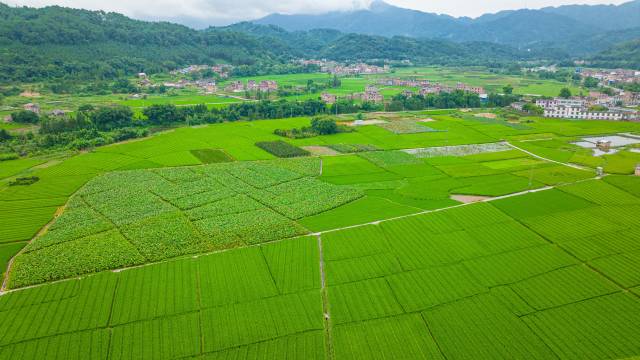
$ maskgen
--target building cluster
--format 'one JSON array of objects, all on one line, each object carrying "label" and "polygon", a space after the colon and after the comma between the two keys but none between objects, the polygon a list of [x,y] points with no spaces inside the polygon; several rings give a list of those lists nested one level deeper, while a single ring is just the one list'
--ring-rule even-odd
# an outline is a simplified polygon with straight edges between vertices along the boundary
[{"label": "building cluster", "polygon": [[427,80],[407,79],[395,78],[382,78],[377,81],[378,84],[384,86],[410,87],[427,87],[431,85],[431,81]]},{"label": "building cluster", "polygon": [[[357,100],[376,103],[380,103],[384,102],[384,97],[375,86],[367,86],[364,92],[355,93],[344,96],[343,99],[350,100]],[[335,103],[338,99],[337,95],[327,93],[323,93],[321,96],[321,100],[329,104]]]},{"label": "building cluster", "polygon": [[302,65],[314,65],[319,67],[321,72],[323,72],[338,75],[354,75],[381,74],[390,72],[391,69],[389,65],[385,65],[382,67],[363,63],[349,64],[342,64],[334,61],[322,60],[318,60],[312,59],[310,60],[302,59],[295,62]]},{"label": "building cluster", "polygon": [[[23,105],[23,110],[32,112],[40,115],[42,112],[40,105],[35,103],[28,103]],[[64,116],[69,111],[59,109],[55,109],[50,111],[46,112],[46,115],[51,116]],[[13,121],[12,117],[11,115],[7,115],[2,118],[5,123],[9,123]]]},{"label": "building cluster", "polygon": [[206,65],[191,65],[180,69],[174,70],[169,73],[172,75],[181,75],[179,74],[185,75],[210,70],[222,78],[228,78],[230,73],[233,69],[232,65],[222,64],[224,65],[216,65],[212,66]]},{"label": "building cluster", "polygon": [[174,82],[164,82],[162,85],[167,88],[176,89],[182,89],[188,87],[195,87],[199,88],[202,93],[209,94],[213,94],[217,92],[218,88],[215,80],[211,79],[203,79],[194,81],[182,79]]},{"label": "building cluster", "polygon": [[612,96],[608,94],[596,91],[590,91],[589,93],[588,100],[594,105],[599,105],[608,107],[625,106],[636,106],[640,105],[640,93],[636,93],[628,91],[624,91],[617,89]]},{"label": "building cluster", "polygon": [[[459,82],[454,87],[434,82],[430,82],[429,80],[409,79],[390,78],[384,78],[377,81],[378,85],[390,86],[420,88],[419,94],[424,96],[429,94],[450,93],[458,90],[475,93],[479,95],[486,95],[486,91],[483,87],[473,86]],[[414,94],[408,90],[403,93],[407,96],[411,96]]]},{"label": "building cluster", "polygon": [[263,80],[259,82],[254,80],[250,80],[245,84],[241,81],[233,81],[227,84],[224,91],[233,92],[253,91],[264,92],[272,92],[278,90],[278,83],[273,80]]},{"label": "building cluster", "polygon": [[390,71],[390,67],[388,65],[384,65],[384,67],[362,63],[347,65],[338,65],[334,67],[326,69],[326,72],[337,75],[359,75],[378,74],[387,73]]},{"label": "building cluster", "polygon": [[553,99],[537,99],[535,104],[543,109],[545,117],[554,118],[580,119],[591,120],[635,121],[640,121],[640,115],[637,110],[619,107],[605,108],[602,110],[592,108],[598,105],[587,98],[571,98],[567,99],[561,98],[555,98]]},{"label": "building cluster", "polygon": [[582,69],[578,68],[576,71],[584,78],[590,77],[599,80],[601,85],[625,84],[640,83],[640,71],[636,70],[616,69],[610,70],[596,69],[597,70],[590,69]]}]

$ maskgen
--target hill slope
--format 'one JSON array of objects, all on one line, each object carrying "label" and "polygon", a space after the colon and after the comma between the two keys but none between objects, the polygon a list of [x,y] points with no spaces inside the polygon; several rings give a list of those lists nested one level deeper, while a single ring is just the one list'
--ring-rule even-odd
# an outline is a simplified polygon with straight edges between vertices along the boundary
[{"label": "hill slope", "polygon": [[274,14],[255,21],[256,24],[275,25],[291,31],[309,30],[319,28],[326,28],[362,34],[386,36],[404,36],[420,38],[437,38],[458,41],[487,41],[520,47],[524,47],[539,43],[561,43],[567,39],[586,38],[600,34],[608,30],[618,30],[636,27],[640,24],[640,0],[636,0],[619,6],[565,6],[535,10],[504,11],[494,14],[487,14],[476,19],[458,18],[396,7],[378,0],[373,2],[369,9],[313,15],[290,15]]}]

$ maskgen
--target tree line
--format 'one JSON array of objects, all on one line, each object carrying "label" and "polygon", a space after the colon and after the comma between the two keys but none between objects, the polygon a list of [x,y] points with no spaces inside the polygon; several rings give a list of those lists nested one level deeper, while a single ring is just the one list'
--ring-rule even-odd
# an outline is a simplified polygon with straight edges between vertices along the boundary
[{"label": "tree line", "polygon": [[[393,111],[469,107],[502,107],[507,106],[519,98],[515,95],[506,95],[491,94],[484,103],[477,94],[460,91],[446,93],[410,96],[397,95],[387,103],[358,102],[352,100],[340,99],[334,104],[328,104],[318,99],[308,99],[303,101],[275,100],[235,103],[222,108],[210,108],[203,104],[188,106],[178,106],[171,104],[156,104],[144,108],[140,114],[135,114],[129,107],[120,105],[102,106],[83,105],[72,113],[53,115],[39,115],[30,111],[23,110],[12,113],[12,120],[17,123],[39,125],[37,132],[28,132],[14,135],[4,130],[0,131],[0,153],[9,153],[30,154],[57,149],[83,149],[139,137],[147,136],[153,129],[171,126],[209,124],[229,121],[271,119],[298,117],[316,117],[325,115],[355,113],[377,111]],[[320,117],[314,122],[313,131],[321,134],[332,131],[329,123],[319,120],[324,118]]]}]

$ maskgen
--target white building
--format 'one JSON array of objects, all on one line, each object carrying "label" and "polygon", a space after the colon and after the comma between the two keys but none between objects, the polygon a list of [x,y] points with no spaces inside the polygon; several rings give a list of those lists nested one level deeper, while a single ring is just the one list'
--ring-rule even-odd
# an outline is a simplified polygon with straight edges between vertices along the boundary
[{"label": "white building", "polygon": [[638,121],[640,118],[638,111],[622,108],[611,108],[605,111],[589,111],[587,100],[573,98],[571,99],[556,98],[554,99],[542,99],[536,100],[536,104],[544,109],[544,116],[551,118],[581,119],[590,120],[634,121]]}]

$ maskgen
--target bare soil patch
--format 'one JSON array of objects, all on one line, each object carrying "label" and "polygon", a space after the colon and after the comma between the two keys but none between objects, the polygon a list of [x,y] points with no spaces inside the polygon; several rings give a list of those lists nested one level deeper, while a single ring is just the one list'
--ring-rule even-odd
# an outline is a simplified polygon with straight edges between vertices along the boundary
[{"label": "bare soil patch", "polygon": [[28,91],[24,91],[19,95],[22,97],[27,97],[31,98],[40,97],[41,95],[41,94],[37,92],[30,91],[26,90]]},{"label": "bare soil patch", "polygon": [[497,117],[497,115],[493,113],[476,113],[478,114],[474,114],[474,116],[484,118],[492,119],[496,119]]},{"label": "bare soil patch", "polygon": [[471,203],[483,201],[491,198],[492,197],[485,196],[465,195],[452,194],[450,197],[451,199],[464,203]]},{"label": "bare soil patch", "polygon": [[309,152],[313,155],[322,156],[333,156],[341,154],[335,150],[325,146],[302,146],[301,148]]}]

